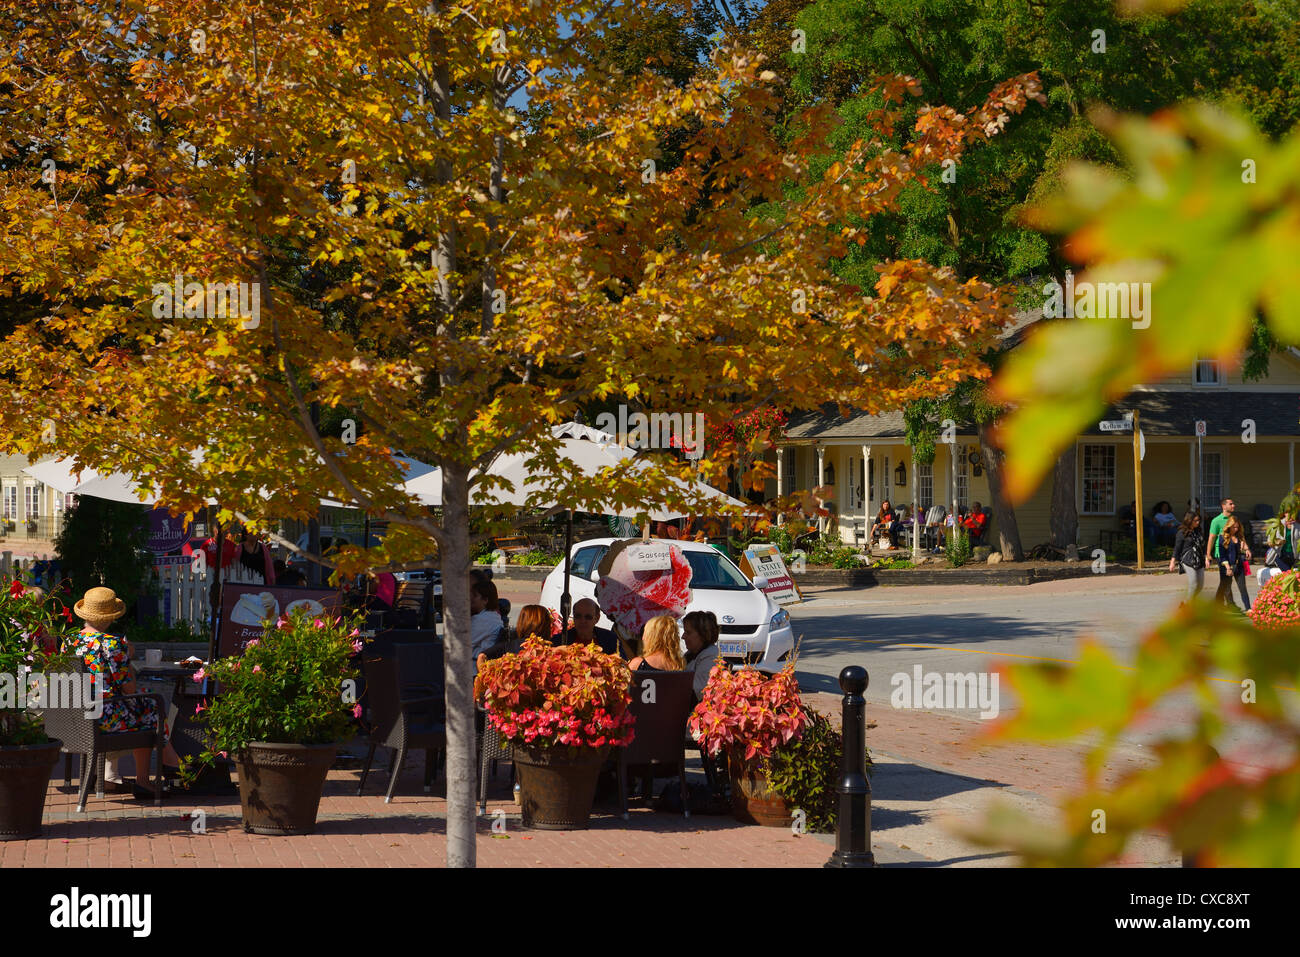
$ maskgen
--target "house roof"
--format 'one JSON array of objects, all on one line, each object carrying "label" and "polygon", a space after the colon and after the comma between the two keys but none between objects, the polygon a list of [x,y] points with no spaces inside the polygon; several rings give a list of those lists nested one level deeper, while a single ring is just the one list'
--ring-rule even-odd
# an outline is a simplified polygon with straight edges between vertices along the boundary
[{"label": "house roof", "polygon": [[[1196,420],[1205,420],[1207,437],[1232,437],[1239,440],[1245,428],[1243,420],[1254,420],[1256,435],[1300,436],[1300,392],[1257,392],[1207,390],[1203,391],[1168,391],[1132,393],[1108,408],[1102,419],[1120,419],[1126,411],[1138,410],[1142,430],[1146,435],[1194,437]],[[1095,424],[1081,434],[1088,435],[1114,434],[1104,433]]]},{"label": "house roof", "polygon": [[[1142,429],[1145,435],[1194,437],[1196,420],[1206,420],[1208,437],[1240,437],[1244,429],[1243,420],[1254,419],[1256,434],[1262,436],[1300,436],[1300,392],[1205,391],[1134,392],[1108,407],[1100,419],[1118,419],[1134,409],[1138,410]],[[815,411],[792,414],[785,430],[785,441],[898,439],[906,434],[901,410],[872,415],[856,411],[846,418],[840,417],[833,403]],[[968,422],[957,422],[961,434],[973,434],[975,426]],[[1082,435],[1107,435],[1094,423]]]}]

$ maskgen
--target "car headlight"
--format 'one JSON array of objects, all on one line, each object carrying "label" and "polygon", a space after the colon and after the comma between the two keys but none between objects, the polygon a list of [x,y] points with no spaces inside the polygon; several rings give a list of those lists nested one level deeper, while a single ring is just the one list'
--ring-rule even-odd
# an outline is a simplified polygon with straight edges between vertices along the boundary
[{"label": "car headlight", "polygon": [[773,616],[770,621],[770,627],[774,630],[782,627],[789,623],[790,619],[789,613],[784,609],[780,609]]}]

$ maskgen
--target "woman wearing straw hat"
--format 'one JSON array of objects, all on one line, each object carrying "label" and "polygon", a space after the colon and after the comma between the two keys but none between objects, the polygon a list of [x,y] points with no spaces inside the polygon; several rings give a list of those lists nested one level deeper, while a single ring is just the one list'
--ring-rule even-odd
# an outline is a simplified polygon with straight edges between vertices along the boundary
[{"label": "woman wearing straw hat", "polygon": [[[96,587],[87,591],[82,599],[75,604],[73,612],[86,623],[81,632],[65,641],[63,652],[77,655],[104,686],[104,709],[98,725],[106,733],[156,729],[160,719],[154,702],[148,699],[124,698],[119,696],[136,693],[134,675],[129,664],[130,650],[125,639],[109,634],[107,629],[126,613],[125,605],[110,588]],[[155,793],[149,784],[150,747],[133,750],[137,774],[134,796],[138,799],[154,799]],[[164,750],[164,773],[176,770],[180,760],[171,745],[167,744]]]}]

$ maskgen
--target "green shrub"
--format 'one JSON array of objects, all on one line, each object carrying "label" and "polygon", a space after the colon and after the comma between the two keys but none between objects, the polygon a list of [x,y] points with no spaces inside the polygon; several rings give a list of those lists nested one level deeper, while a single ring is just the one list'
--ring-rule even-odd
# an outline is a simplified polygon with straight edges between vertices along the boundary
[{"label": "green shrub", "polygon": [[895,570],[910,569],[915,567],[914,562],[908,559],[897,557],[880,559],[872,563],[871,567],[886,570]]},{"label": "green shrub", "polygon": [[538,549],[534,549],[513,559],[514,563],[527,566],[556,565],[563,561],[563,556],[551,553]]},{"label": "green shrub", "polygon": [[782,556],[788,558],[794,549],[793,538],[785,526],[778,526],[774,525],[770,527],[767,540],[781,552]]},{"label": "green shrub", "polygon": [[[838,785],[843,746],[843,738],[826,717],[804,706],[810,721],[799,739],[776,748],[767,761],[769,784],[796,809],[806,813],[806,826],[810,832],[834,832],[838,803]],[[866,758],[866,771],[871,772],[869,751]]]},{"label": "green shrub", "polygon": [[961,567],[972,559],[972,548],[969,536],[964,528],[950,530],[945,551],[948,562],[952,567]]},{"label": "green shrub", "polygon": [[851,569],[863,567],[863,564],[855,550],[846,546],[842,546],[834,551],[831,561],[832,566],[839,569]]},{"label": "green shrub", "polygon": [[125,630],[128,641],[140,643],[193,642],[208,642],[210,631],[208,623],[205,621],[196,626],[184,621],[178,621],[168,625],[159,617],[150,617],[143,623],[126,625]]}]

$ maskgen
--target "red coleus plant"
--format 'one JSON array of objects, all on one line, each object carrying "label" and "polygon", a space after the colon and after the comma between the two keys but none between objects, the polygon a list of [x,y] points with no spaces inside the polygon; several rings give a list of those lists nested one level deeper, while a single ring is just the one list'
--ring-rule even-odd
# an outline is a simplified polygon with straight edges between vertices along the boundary
[{"label": "red coleus plant", "polygon": [[1300,569],[1271,577],[1260,591],[1248,614],[1254,624],[1266,630],[1287,629],[1300,625]]},{"label": "red coleus plant", "polygon": [[527,640],[520,652],[485,663],[475,680],[475,695],[483,704],[493,725],[510,745],[525,747],[624,747],[633,741],[634,716],[628,711],[631,673],[623,659],[600,652],[594,644],[557,646],[536,637]]},{"label": "red coleus plant", "polygon": [[771,676],[750,667],[733,672],[721,660],[714,666],[700,702],[691,714],[688,724],[689,730],[711,755],[742,748],[745,761],[768,758],[776,748],[800,737],[809,721],[801,701],[792,659],[780,673]]}]

